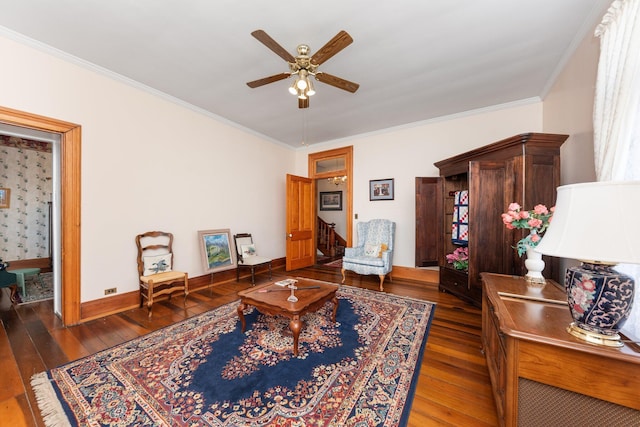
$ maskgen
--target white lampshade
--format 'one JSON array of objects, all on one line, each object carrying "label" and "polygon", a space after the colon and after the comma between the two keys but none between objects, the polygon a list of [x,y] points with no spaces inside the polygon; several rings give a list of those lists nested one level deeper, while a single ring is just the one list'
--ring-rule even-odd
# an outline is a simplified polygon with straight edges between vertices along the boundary
[{"label": "white lampshade", "polygon": [[546,255],[592,262],[613,264],[624,263],[640,264],[640,181],[609,181],[575,184],[558,187],[556,204],[552,222],[535,250]]}]

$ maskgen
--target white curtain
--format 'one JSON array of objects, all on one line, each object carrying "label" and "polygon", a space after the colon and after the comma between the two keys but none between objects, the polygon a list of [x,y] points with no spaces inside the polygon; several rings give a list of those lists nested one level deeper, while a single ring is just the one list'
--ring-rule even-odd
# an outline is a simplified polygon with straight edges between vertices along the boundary
[{"label": "white curtain", "polygon": [[[597,29],[595,35],[600,37],[600,51],[594,108],[594,149],[596,174],[598,181],[621,180],[640,180],[640,0],[614,0]],[[624,326],[623,331],[635,339],[640,339],[640,265],[619,265],[617,269],[635,278],[636,290],[633,310],[631,315]]]},{"label": "white curtain", "polygon": [[638,125],[640,116],[640,0],[615,0],[603,18],[602,22],[596,29],[596,36],[600,37],[601,48],[596,87],[594,110],[594,142],[596,175],[599,181],[634,179],[640,179],[640,165],[633,165],[633,159],[637,163],[640,140],[640,129]]}]

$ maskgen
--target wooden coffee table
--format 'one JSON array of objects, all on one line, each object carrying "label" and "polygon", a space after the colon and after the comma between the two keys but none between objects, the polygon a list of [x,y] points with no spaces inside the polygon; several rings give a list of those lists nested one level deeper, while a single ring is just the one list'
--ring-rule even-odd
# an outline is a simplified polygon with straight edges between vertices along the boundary
[{"label": "wooden coffee table", "polygon": [[286,300],[291,294],[289,287],[277,286],[274,282],[254,287],[238,292],[240,303],[237,310],[242,326],[242,332],[245,333],[246,325],[243,311],[249,306],[254,306],[260,313],[271,315],[282,315],[291,319],[289,325],[293,338],[293,350],[294,356],[298,356],[298,343],[300,332],[303,326],[300,319],[304,314],[318,310],[329,300],[333,303],[332,321],[335,322],[338,305],[338,299],[335,294],[339,286],[329,283],[301,278],[297,278],[295,295],[298,299],[297,303]]}]

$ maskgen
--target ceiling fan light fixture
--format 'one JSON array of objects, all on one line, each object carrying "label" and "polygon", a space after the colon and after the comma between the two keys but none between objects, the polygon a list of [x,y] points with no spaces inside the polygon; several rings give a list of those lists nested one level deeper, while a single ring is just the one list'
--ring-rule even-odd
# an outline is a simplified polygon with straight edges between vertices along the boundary
[{"label": "ceiling fan light fixture", "polygon": [[300,90],[304,91],[307,87],[308,85],[306,80],[304,79],[298,79],[296,83],[297,88]]},{"label": "ceiling fan light fixture", "polygon": [[309,96],[313,96],[316,92],[313,84],[312,81],[307,78],[307,83],[308,87],[306,91],[306,95]]},{"label": "ceiling fan light fixture", "polygon": [[305,44],[298,45],[297,51],[298,55],[294,57],[262,30],[256,30],[250,34],[288,63],[289,71],[246,83],[249,87],[254,88],[295,76],[293,83],[288,89],[291,94],[298,97],[298,108],[309,108],[309,97],[315,95],[316,91],[310,77],[311,75],[323,83],[354,93],[358,88],[358,84],[318,71],[318,67],[354,41],[346,31],[342,30],[321,48],[313,56],[309,56],[309,46]]},{"label": "ceiling fan light fixture", "polygon": [[298,90],[296,85],[297,81],[296,82],[295,80],[289,88],[289,93],[293,94],[291,95],[296,95],[298,94]]},{"label": "ceiling fan light fixture", "polygon": [[306,90],[309,86],[308,73],[306,69],[300,69],[296,83],[297,88],[301,91],[306,91]]}]

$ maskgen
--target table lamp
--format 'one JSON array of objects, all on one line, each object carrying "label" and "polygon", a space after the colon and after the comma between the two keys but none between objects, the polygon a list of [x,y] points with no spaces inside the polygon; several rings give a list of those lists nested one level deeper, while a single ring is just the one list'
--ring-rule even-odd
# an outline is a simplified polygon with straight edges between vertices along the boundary
[{"label": "table lamp", "polygon": [[634,298],[634,279],[613,269],[616,264],[625,263],[640,264],[640,181],[607,181],[558,186],[555,210],[550,226],[535,250],[545,255],[580,260],[581,266],[568,268],[565,277],[565,283],[570,311],[574,321],[566,328],[571,335],[594,344],[620,348],[622,344],[618,331],[629,316]]}]

